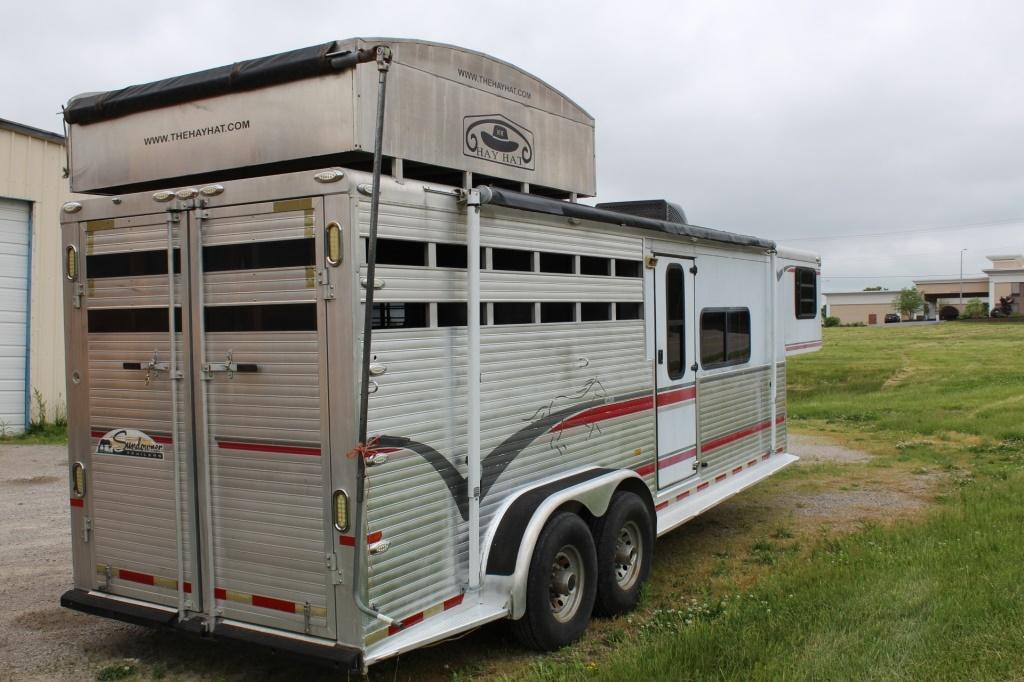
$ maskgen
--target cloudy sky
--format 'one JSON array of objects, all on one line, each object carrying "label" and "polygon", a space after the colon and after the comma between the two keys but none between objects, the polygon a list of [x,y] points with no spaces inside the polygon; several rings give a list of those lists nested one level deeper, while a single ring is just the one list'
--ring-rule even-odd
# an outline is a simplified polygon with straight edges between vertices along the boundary
[{"label": "cloudy sky", "polygon": [[597,118],[598,193],[603,201],[662,197],[680,202],[692,223],[767,237],[823,254],[826,291],[851,290],[875,284],[896,288],[910,283],[908,277],[959,275],[961,248],[965,248],[964,274],[979,274],[991,253],[1024,252],[1024,4],[1016,2],[675,2],[422,2],[356,3],[337,0],[321,2],[57,2],[37,0],[6,5],[0,32],[0,117],[59,132],[59,107],[71,94],[107,90],[354,35],[416,37],[474,48],[518,65],[564,91]]}]

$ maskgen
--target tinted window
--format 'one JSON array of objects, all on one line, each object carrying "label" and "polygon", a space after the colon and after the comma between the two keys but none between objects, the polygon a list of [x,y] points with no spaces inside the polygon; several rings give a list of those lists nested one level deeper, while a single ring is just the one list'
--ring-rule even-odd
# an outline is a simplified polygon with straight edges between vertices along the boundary
[{"label": "tinted window", "polygon": [[[169,330],[168,307],[148,308],[89,309],[88,314],[88,333],[167,333]],[[181,308],[175,307],[175,327],[180,333],[181,327]]]},{"label": "tinted window", "polygon": [[684,306],[683,273],[682,267],[677,264],[670,264],[666,271],[665,278],[665,295],[666,341],[665,357],[667,372],[670,379],[679,379],[685,374],[684,363]]},{"label": "tinted window", "polygon": [[[86,256],[86,274],[89,279],[167,274],[167,250],[153,250],[149,251],[91,255]],[[180,249],[175,248],[173,252],[174,272],[180,274]]]},{"label": "tinted window", "polygon": [[602,321],[611,320],[611,303],[605,303],[585,302],[581,304],[581,321]]},{"label": "tinted window", "polygon": [[492,270],[528,271],[527,272],[533,271],[533,252],[519,250],[492,248]]},{"label": "tinted window", "polygon": [[413,328],[427,327],[428,323],[428,303],[405,303],[387,302],[387,303],[373,303],[372,325],[374,329]]},{"label": "tinted window", "polygon": [[542,252],[540,255],[540,271],[546,273],[557,273],[572,274],[574,270],[575,257],[570,254],[550,253]]},{"label": "tinted window", "polygon": [[311,266],[315,264],[315,245],[313,239],[295,239],[266,242],[253,242],[238,244],[207,246],[203,248],[203,272]]},{"label": "tinted window", "polygon": [[642,319],[643,315],[643,303],[620,302],[616,304],[616,320],[633,320]]},{"label": "tinted window", "polygon": [[641,261],[631,260],[615,259],[615,272],[616,276],[638,278],[642,276]]},{"label": "tinted window", "polygon": [[751,348],[750,315],[748,309],[726,309],[724,310],[704,310],[701,315],[700,346],[701,363],[706,368],[745,363],[749,361]]},{"label": "tinted window", "polygon": [[437,324],[439,327],[456,326],[467,326],[467,304],[459,302],[453,303],[451,302],[437,303]]},{"label": "tinted window", "polygon": [[575,303],[567,302],[545,302],[541,304],[541,323],[572,322],[575,320]]},{"label": "tinted window", "polygon": [[[427,242],[378,238],[376,245],[376,263],[390,265],[427,266]],[[369,246],[369,239],[364,241],[367,253]]]},{"label": "tinted window", "polygon": [[[467,246],[463,245],[438,243],[436,246],[436,266],[440,267],[459,268],[463,269],[467,268],[468,260]],[[483,258],[480,262],[483,263]]]},{"label": "tinted window", "polygon": [[817,278],[815,269],[803,267],[797,267],[794,272],[795,284],[795,311],[797,319],[811,319],[817,316]]},{"label": "tinted window", "polygon": [[497,302],[493,304],[494,325],[516,324],[528,324],[534,322],[534,304],[529,302]]},{"label": "tinted window", "polygon": [[204,323],[206,332],[260,332],[283,331],[315,331],[317,328],[316,303],[219,306],[206,306],[204,312]]},{"label": "tinted window", "polygon": [[610,269],[611,261],[607,258],[588,256],[580,256],[580,274],[585,275],[598,275],[605,276],[610,275]]}]

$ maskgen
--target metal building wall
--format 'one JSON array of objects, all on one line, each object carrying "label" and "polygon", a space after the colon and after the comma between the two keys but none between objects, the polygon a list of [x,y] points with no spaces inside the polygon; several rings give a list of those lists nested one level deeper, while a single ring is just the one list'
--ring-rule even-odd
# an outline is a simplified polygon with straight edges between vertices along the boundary
[{"label": "metal building wall", "polygon": [[61,176],[66,157],[61,136],[32,129],[0,120],[0,197],[31,202],[31,249],[30,290],[31,302],[29,355],[31,388],[38,388],[48,405],[48,419],[53,420],[55,409],[63,410],[65,405],[64,342],[61,290],[61,271],[59,213],[62,204],[71,198],[68,181]]}]

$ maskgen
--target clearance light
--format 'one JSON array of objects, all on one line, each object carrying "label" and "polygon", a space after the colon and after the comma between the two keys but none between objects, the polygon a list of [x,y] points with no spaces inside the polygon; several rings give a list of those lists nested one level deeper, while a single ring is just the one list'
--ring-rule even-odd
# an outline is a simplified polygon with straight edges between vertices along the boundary
[{"label": "clearance light", "polygon": [[175,196],[182,200],[187,200],[192,198],[196,196],[198,192],[195,188],[185,188],[179,190],[175,192]]},{"label": "clearance light", "polygon": [[167,190],[162,190],[154,193],[152,197],[155,201],[163,203],[163,202],[167,202],[173,199],[175,195],[174,192]]},{"label": "clearance light", "polygon": [[341,532],[347,531],[349,527],[349,512],[348,508],[349,500],[347,493],[342,490],[336,490],[333,496],[334,524],[337,530]]},{"label": "clearance light", "polygon": [[338,181],[344,177],[344,172],[337,169],[329,169],[318,173],[313,177],[317,182],[324,183],[330,183]]},{"label": "clearance light", "polygon": [[72,491],[77,498],[84,497],[86,489],[86,481],[84,465],[80,462],[75,462],[72,467]]},{"label": "clearance light", "polygon": [[224,190],[223,185],[216,184],[203,187],[198,192],[204,196],[210,197],[215,196],[221,194]]},{"label": "clearance light", "polygon": [[78,255],[77,248],[73,245],[68,245],[66,248],[65,271],[65,276],[70,281],[74,281],[77,279],[78,261]]},{"label": "clearance light", "polygon": [[80,211],[82,207],[82,203],[75,201],[70,201],[63,204],[62,209],[65,213],[74,213]]},{"label": "clearance light", "polygon": [[326,230],[327,252],[327,261],[330,265],[335,266],[340,265],[342,258],[342,231],[339,222],[332,221],[327,226]]}]

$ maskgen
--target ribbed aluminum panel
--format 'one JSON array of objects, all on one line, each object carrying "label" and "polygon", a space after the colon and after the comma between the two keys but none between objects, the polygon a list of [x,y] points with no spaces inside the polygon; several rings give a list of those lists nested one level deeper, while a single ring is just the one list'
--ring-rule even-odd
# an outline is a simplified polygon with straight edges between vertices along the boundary
[{"label": "ribbed aluminum panel", "polygon": [[776,414],[784,418],[776,424],[776,449],[780,448],[784,451],[788,449],[788,434],[789,416],[787,410],[787,367],[785,362],[778,364],[777,377]]},{"label": "ribbed aluminum panel", "polygon": [[[189,449],[184,442],[183,417],[191,409],[179,384],[177,428],[172,430],[170,380],[167,372],[125,368],[124,363],[168,362],[170,356],[169,335],[165,333],[92,333],[87,335],[89,414],[92,453],[91,468],[92,538],[96,568],[95,585],[112,593],[177,606],[177,523],[175,515],[174,466],[180,466],[184,581],[193,584],[194,544],[187,472]],[[164,216],[144,216],[92,222],[87,227],[88,252],[109,254],[167,249],[167,236]],[[84,303],[88,309],[168,306],[167,275],[139,276],[88,279]],[[109,432],[122,429],[139,430],[162,444],[162,458],[148,458],[99,452],[100,439]],[[180,331],[176,340],[177,366],[185,365]],[[176,279],[176,297],[181,300],[184,291],[180,277]],[[176,461],[173,440],[178,442],[181,461]],[[181,230],[175,228],[176,245]]]},{"label": "ribbed aluminum panel", "polygon": [[768,367],[760,367],[699,378],[697,392],[700,447],[699,459],[705,467],[702,474],[712,475],[716,472],[765,453],[770,449],[770,371]]}]

